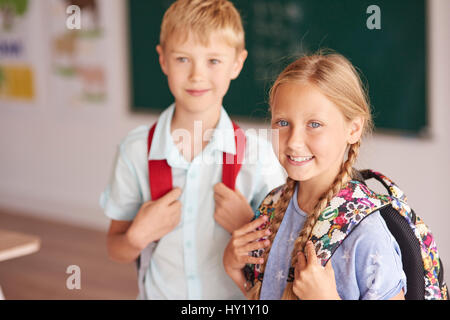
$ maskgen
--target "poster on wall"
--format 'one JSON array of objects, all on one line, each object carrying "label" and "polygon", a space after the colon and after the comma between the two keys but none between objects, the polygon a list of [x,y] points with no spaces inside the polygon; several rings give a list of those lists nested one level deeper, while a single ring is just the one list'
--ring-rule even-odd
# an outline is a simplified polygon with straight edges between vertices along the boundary
[{"label": "poster on wall", "polygon": [[[105,73],[106,69],[105,60],[107,53],[103,27],[100,12],[102,1],[94,0],[50,0],[50,55],[51,59],[50,66],[50,98],[53,104],[62,107],[69,107],[73,108],[101,106],[105,104],[107,96],[106,91],[106,80]],[[79,22],[74,28],[69,28],[66,22],[71,13],[71,6],[77,7]]]},{"label": "poster on wall", "polygon": [[0,102],[4,105],[17,102],[31,105],[35,99],[35,70],[33,66],[32,54],[33,50],[33,43],[32,39],[35,29],[31,11],[35,9],[30,4],[30,0],[0,0]]}]

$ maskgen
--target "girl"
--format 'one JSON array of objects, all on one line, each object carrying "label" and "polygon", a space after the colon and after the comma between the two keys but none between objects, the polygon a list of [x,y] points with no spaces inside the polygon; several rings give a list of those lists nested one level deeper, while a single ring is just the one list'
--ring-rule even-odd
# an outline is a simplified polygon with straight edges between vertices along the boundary
[{"label": "girl", "polygon": [[[319,54],[305,56],[293,62],[279,75],[271,89],[269,98],[272,128],[279,131],[279,145],[274,147],[279,160],[288,174],[286,184],[272,191],[261,204],[259,212],[271,211],[234,232],[224,254],[224,266],[228,274],[247,296],[252,299],[403,299],[406,292],[406,277],[403,271],[400,249],[378,211],[371,214],[360,223],[333,254],[326,266],[322,267],[316,254],[317,249],[309,240],[320,216],[337,194],[344,189],[351,180],[358,180],[358,172],[352,168],[359,152],[361,137],[371,131],[372,123],[368,99],[357,72],[350,62],[339,54]],[[250,281],[244,276],[243,268],[250,263],[260,276]]]}]

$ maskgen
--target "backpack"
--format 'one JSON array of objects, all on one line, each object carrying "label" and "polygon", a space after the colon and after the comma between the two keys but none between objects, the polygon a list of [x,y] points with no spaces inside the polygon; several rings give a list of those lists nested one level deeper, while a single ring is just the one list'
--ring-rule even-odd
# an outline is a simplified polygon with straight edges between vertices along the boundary
[{"label": "backpack", "polygon": [[[351,181],[330,201],[328,206],[320,215],[318,220],[313,228],[310,238],[315,247],[318,257],[323,267],[327,263],[339,246],[359,223],[370,214],[379,210],[388,228],[398,243],[402,254],[403,267],[407,280],[407,292],[404,299],[411,300],[448,300],[448,291],[444,278],[444,272],[435,241],[430,230],[423,221],[408,205],[405,194],[389,179],[380,173],[370,170],[359,171],[359,177]],[[266,228],[272,221],[277,202],[287,186],[283,185],[270,192],[259,208],[257,214],[270,216],[268,221],[258,229]],[[247,264],[244,268],[244,273],[247,281],[254,285],[256,281],[263,281],[263,275],[260,271],[260,265]],[[371,178],[377,179],[387,190],[389,195],[378,194],[369,189],[364,182]],[[288,281],[294,281],[294,268],[290,267]],[[252,256],[260,257],[265,249],[261,249],[252,252]]]},{"label": "backpack", "polygon": [[[222,182],[229,188],[234,190],[237,176],[240,170],[244,158],[246,139],[245,134],[236,123],[232,122],[234,131],[236,146],[236,154],[223,153],[222,176]],[[149,179],[151,198],[153,201],[158,199],[173,189],[172,180],[172,172],[170,167],[165,159],[159,160],[152,160],[148,159],[148,165]],[[145,278],[147,269],[148,269],[153,251],[156,246],[158,241],[156,241],[149,244],[140,254],[136,262],[138,273],[138,280],[139,294],[138,299],[143,300],[148,299],[145,289]],[[156,122],[149,131],[148,140],[148,157],[150,154],[151,146],[156,125]]]}]

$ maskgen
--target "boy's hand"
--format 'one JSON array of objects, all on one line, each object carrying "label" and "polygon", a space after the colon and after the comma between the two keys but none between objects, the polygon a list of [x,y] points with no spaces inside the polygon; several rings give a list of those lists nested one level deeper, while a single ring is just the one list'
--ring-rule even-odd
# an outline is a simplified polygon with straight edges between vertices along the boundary
[{"label": "boy's hand", "polygon": [[247,200],[237,189],[234,191],[230,189],[222,183],[219,183],[214,186],[214,192],[215,208],[214,217],[217,222],[229,232],[231,233],[251,221],[254,216],[253,211]]},{"label": "boy's hand", "polygon": [[177,199],[181,194],[181,188],[175,188],[157,200],[145,202],[141,207],[133,222],[127,232],[127,235],[130,243],[141,250],[145,248],[151,242],[158,240],[171,231],[179,224],[181,216],[181,202]]},{"label": "boy's hand", "polygon": [[293,285],[293,290],[297,297],[303,300],[329,300],[340,299],[336,287],[334,271],[332,265],[331,260],[328,261],[325,267],[322,266],[316,255],[315,249],[311,241],[308,241],[305,250],[307,256],[301,252],[298,253],[298,261],[295,270],[295,279]]}]

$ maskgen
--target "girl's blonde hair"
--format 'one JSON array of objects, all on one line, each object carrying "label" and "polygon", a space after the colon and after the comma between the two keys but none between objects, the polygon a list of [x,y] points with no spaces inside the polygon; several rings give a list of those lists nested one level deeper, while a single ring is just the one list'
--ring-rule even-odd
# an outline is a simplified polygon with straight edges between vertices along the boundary
[{"label": "girl's blonde hair", "polygon": [[[339,108],[347,121],[360,117],[364,118],[363,131],[364,135],[372,130],[372,121],[367,92],[364,88],[357,71],[349,61],[341,55],[336,53],[326,54],[320,52],[312,55],[306,55],[298,59],[285,68],[275,81],[269,93],[269,103],[272,109],[275,97],[280,86],[287,83],[302,84],[308,84],[314,86]],[[329,189],[321,195],[313,211],[308,217],[294,244],[290,266],[295,267],[297,263],[297,255],[299,251],[303,252],[307,241],[310,237],[313,228],[322,211],[326,208],[329,201],[335,196],[348,180],[356,176],[353,166],[359,153],[360,141],[348,146],[347,160],[343,163],[340,171]],[[286,210],[295,190],[296,181],[288,177],[283,195],[276,204],[274,217],[270,227],[272,232],[268,239],[272,245]],[[287,282],[282,298],[291,300],[298,299],[293,290],[293,282]],[[258,281],[248,294],[250,299],[259,299],[262,282]],[[263,253],[264,262],[261,266],[261,272],[264,272],[266,262],[270,251],[270,246]]]},{"label": "girl's blonde hair", "polygon": [[165,13],[163,19],[161,26],[160,39],[160,45],[164,48],[169,38],[174,37],[181,41],[185,41],[190,33],[202,44],[207,46],[212,32],[220,32],[226,42],[233,47],[239,52],[245,48],[245,42],[244,31],[240,14],[231,2],[226,0],[176,0]]}]

